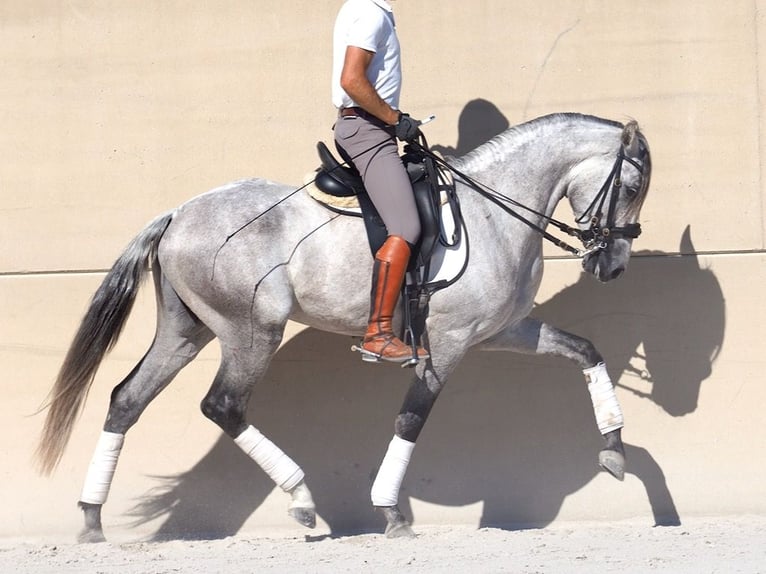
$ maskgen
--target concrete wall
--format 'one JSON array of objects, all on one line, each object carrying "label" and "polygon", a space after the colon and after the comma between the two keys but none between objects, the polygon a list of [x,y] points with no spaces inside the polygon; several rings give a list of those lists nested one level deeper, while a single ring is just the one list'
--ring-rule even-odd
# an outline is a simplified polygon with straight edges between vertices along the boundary
[{"label": "concrete wall", "polygon": [[[448,151],[470,149],[509,125],[561,110],[639,121],[653,148],[654,174],[630,271],[620,282],[603,286],[580,274],[579,263],[551,249],[536,314],[593,340],[606,356],[626,417],[630,473],[623,484],[596,472],[595,457],[600,443],[579,371],[565,362],[497,354],[470,354],[451,380],[423,434],[404,485],[402,507],[418,523],[508,524],[579,520],[637,519],[647,525],[696,515],[765,514],[763,403],[766,254],[764,250],[764,93],[766,1],[688,2],[450,0],[438,3],[403,0],[394,3],[406,59],[403,107],[415,116],[438,115],[427,131],[430,142]],[[69,537],[81,524],[75,504],[112,388],[140,358],[154,335],[154,297],[150,285],[144,290],[120,343],[104,363],[60,469],[51,479],[36,475],[30,461],[43,419],[34,413],[45,397],[89,298],[124,245],[156,214],[226,181],[257,175],[296,184],[316,165],[314,142],[330,138],[334,112],[329,102],[330,32],[340,0],[189,2],[53,2],[9,0],[0,5],[0,195],[0,378],[7,393],[0,405],[3,511],[0,537]],[[263,528],[301,533],[285,514],[287,500],[197,409],[217,367],[217,351],[212,344],[149,409],[129,435],[104,518],[108,534],[119,537],[234,534]],[[392,422],[409,381],[398,369],[370,369],[348,352],[349,340],[293,326],[252,404],[253,420],[304,466],[319,505],[320,532],[383,528],[368,504],[369,483],[392,432]]]}]

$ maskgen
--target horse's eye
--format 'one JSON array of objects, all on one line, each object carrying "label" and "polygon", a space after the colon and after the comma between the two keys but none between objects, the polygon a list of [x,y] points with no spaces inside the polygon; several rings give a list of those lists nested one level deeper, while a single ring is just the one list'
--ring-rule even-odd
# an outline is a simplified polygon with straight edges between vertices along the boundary
[{"label": "horse's eye", "polygon": [[626,195],[630,198],[632,198],[636,196],[639,190],[635,187],[629,186],[625,186],[625,191]]}]

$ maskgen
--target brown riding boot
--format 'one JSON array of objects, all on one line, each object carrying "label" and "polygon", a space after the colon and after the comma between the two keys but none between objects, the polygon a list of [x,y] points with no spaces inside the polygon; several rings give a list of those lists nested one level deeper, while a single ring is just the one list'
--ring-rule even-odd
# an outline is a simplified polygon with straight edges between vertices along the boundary
[{"label": "brown riding boot", "polygon": [[[370,317],[366,333],[363,340],[361,349],[364,359],[370,361],[384,360],[401,363],[413,360],[413,349],[393,334],[392,320],[410,257],[410,246],[402,237],[393,235],[388,237],[376,254],[373,270]],[[417,347],[417,359],[425,359],[430,356],[424,348]]]}]

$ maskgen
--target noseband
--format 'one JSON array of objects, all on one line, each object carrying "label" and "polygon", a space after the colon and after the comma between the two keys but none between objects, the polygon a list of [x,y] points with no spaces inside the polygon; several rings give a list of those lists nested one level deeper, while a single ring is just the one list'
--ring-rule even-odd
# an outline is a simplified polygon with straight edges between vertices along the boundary
[{"label": "noseband", "polygon": [[[622,169],[623,161],[626,161],[635,167],[643,177],[643,166],[635,160],[623,154],[625,149],[621,147],[611,171],[609,175],[589,206],[575,221],[580,224],[590,220],[590,227],[585,230],[578,230],[574,233],[582,242],[585,248],[584,255],[607,247],[609,242],[617,238],[624,238],[635,239],[641,234],[641,227],[639,223],[632,223],[621,226],[615,225],[615,212],[620,190],[622,186]],[[603,210],[608,197],[609,202],[605,225],[600,225],[604,215]]]}]

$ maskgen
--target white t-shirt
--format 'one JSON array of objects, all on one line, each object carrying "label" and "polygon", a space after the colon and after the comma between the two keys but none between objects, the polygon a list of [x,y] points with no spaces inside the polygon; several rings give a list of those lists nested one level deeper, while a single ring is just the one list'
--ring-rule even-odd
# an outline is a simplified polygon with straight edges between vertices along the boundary
[{"label": "white t-shirt", "polygon": [[398,110],[402,79],[401,72],[400,49],[392,8],[385,0],[346,0],[339,12],[334,26],[333,47],[332,101],[337,108],[358,106],[339,85],[347,46],[354,46],[375,53],[367,71],[367,77],[381,98],[393,108]]}]

